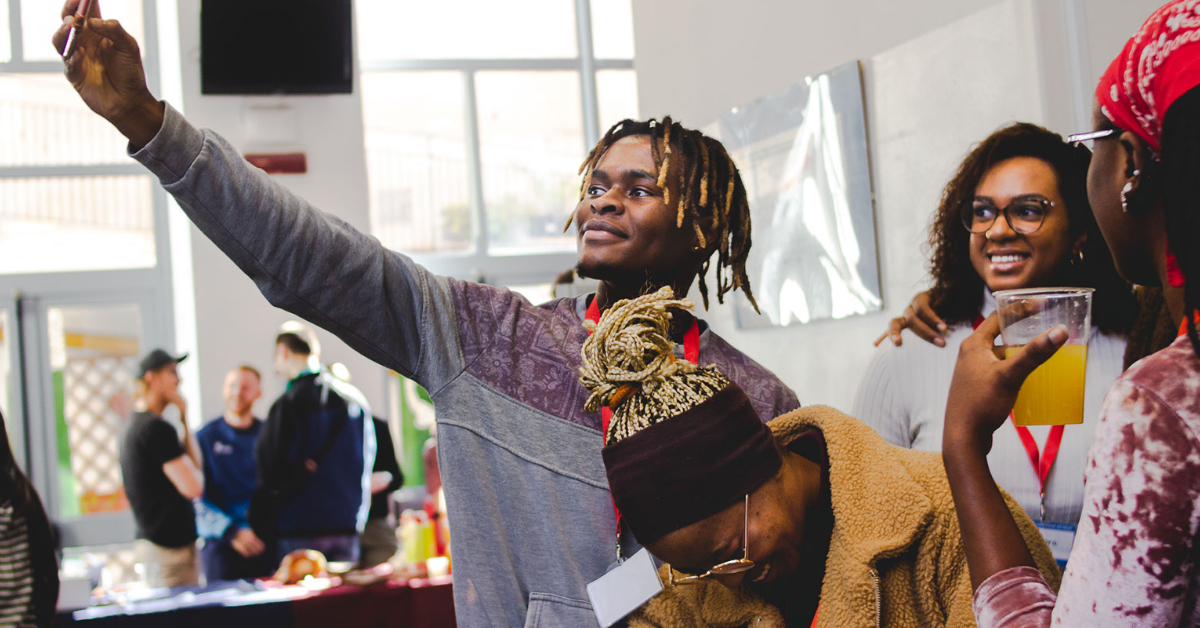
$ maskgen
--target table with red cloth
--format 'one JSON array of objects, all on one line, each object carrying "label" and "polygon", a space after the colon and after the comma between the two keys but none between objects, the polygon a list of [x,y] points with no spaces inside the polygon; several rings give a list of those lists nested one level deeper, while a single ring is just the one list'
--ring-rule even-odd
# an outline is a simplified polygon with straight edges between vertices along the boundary
[{"label": "table with red cloth", "polygon": [[[96,617],[80,618],[87,613],[59,612],[56,626],[79,626],[83,628],[133,628],[170,626],[174,628],[331,628],[345,626],[360,628],[455,628],[451,578],[440,579],[391,580],[364,586],[338,586],[318,591],[297,591],[293,599],[240,603],[236,597],[225,598],[219,603],[192,605],[160,611],[138,609],[138,604],[131,605],[127,612]],[[176,596],[189,590],[198,595],[219,590],[230,583],[218,583],[201,588],[171,590]]]}]

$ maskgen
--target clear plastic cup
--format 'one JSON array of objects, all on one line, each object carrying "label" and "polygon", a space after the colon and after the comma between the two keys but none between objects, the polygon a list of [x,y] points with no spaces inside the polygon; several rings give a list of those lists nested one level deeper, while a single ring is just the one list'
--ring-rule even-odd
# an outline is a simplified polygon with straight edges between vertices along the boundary
[{"label": "clear plastic cup", "polygon": [[1069,335],[1067,342],[1046,362],[1038,367],[1023,383],[1012,414],[1017,426],[1082,424],[1086,373],[1087,351],[1090,328],[1093,288],[1034,288],[995,292],[1006,356],[1010,356],[1041,334],[1059,325],[1065,325]]}]

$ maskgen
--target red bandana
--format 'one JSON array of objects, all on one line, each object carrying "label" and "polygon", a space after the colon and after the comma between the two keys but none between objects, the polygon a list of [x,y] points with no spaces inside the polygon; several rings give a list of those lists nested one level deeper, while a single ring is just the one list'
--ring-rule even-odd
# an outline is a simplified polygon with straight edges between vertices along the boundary
[{"label": "red bandana", "polygon": [[1156,153],[1161,149],[1163,116],[1174,101],[1200,83],[1200,33],[1200,0],[1172,0],[1153,13],[1114,60],[1099,82],[1096,95],[1105,116],[1119,127],[1136,133],[1149,144]]}]

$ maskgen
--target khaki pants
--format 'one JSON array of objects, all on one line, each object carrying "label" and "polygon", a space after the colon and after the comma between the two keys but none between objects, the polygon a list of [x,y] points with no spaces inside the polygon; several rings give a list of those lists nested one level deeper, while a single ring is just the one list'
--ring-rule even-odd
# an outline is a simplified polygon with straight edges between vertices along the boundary
[{"label": "khaki pants", "polygon": [[367,520],[364,530],[359,536],[361,551],[360,565],[364,568],[368,568],[390,560],[398,549],[395,527],[390,525],[387,518],[377,518]]},{"label": "khaki pants", "polygon": [[179,548],[164,547],[144,539],[138,539],[133,543],[137,561],[143,565],[145,578],[148,586],[153,587],[194,585],[199,583],[199,571],[195,543]]}]

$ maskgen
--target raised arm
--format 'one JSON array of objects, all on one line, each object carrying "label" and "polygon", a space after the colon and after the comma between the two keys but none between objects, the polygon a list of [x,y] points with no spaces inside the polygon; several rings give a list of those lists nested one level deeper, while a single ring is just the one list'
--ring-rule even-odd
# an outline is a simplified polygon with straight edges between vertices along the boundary
[{"label": "raised arm", "polygon": [[1065,329],[1058,327],[1038,337],[1009,359],[1001,360],[994,354],[995,340],[999,333],[998,317],[994,313],[961,345],[947,404],[943,445],[943,457],[958,516],[973,586],[977,588],[992,575],[1009,568],[1035,566],[1033,559],[988,466],[987,455],[991,448],[993,434],[1007,419],[1022,383],[1036,367],[1047,360],[1067,338]]},{"label": "raised arm", "polygon": [[[151,170],[202,232],[248,275],[271,303],[333,332],[362,354],[413,379],[434,392],[463,368],[450,282],[433,275],[402,255],[387,250],[374,238],[360,232],[342,220],[319,211],[243,159],[239,152],[214,133],[194,128],[173,109],[157,101],[147,89],[136,43],[114,20],[86,19],[71,55],[64,60],[66,75],[87,105],[110,122],[130,140],[133,156]],[[61,51],[78,0],[69,0],[64,8],[64,22],[53,38]]]}]

